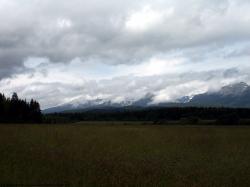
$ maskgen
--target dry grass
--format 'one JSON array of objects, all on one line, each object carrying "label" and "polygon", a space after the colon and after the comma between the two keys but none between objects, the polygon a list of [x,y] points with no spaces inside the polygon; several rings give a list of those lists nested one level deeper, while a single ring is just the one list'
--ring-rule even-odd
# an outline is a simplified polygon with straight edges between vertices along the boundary
[{"label": "dry grass", "polygon": [[250,127],[206,127],[184,126],[145,126],[135,125],[107,124],[97,125],[92,123],[81,125],[59,125],[55,126],[43,125],[4,125],[0,126],[0,183],[4,184],[8,183],[29,184],[39,184],[50,183],[55,184],[68,183],[72,187],[83,186],[94,187],[105,186],[109,187],[116,186],[181,186],[199,187],[214,186],[250,186]]}]

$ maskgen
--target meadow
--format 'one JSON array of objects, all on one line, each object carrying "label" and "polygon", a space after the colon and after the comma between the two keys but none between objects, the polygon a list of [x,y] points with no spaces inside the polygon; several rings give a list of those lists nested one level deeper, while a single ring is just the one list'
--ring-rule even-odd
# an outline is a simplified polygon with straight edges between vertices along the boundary
[{"label": "meadow", "polygon": [[101,186],[106,187],[118,186],[125,187],[158,187],[173,186],[184,187],[229,186],[250,186],[250,127],[244,126],[195,126],[191,125],[181,126],[170,126],[133,123],[115,122],[105,122],[101,123],[89,122],[75,124],[53,125],[0,125],[0,185],[27,186],[48,186],[97,187]]}]

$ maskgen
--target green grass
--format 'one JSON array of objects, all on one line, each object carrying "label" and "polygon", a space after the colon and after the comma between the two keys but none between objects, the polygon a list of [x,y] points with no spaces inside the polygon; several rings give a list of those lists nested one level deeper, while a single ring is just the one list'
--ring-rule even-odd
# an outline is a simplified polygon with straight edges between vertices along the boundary
[{"label": "green grass", "polygon": [[94,187],[105,186],[109,187],[116,186],[146,186],[150,187],[171,186],[187,186],[193,187],[220,186],[250,186],[250,127],[234,127],[180,126],[145,126],[137,125],[105,124],[99,125],[92,123],[81,125],[0,125],[0,184],[56,184],[69,183],[69,185],[74,187],[83,186]]}]

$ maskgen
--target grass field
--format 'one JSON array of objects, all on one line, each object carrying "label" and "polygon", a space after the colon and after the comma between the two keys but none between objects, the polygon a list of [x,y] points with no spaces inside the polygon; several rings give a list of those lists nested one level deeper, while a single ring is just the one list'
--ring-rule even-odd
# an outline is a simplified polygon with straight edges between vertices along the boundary
[{"label": "grass field", "polygon": [[96,124],[87,123],[82,125],[0,125],[0,184],[22,184],[22,186],[34,184],[67,184],[74,187],[82,186],[93,187],[105,186],[109,187],[114,186],[146,186],[150,187],[171,186],[188,186],[197,187],[216,186],[220,187],[225,186],[250,186],[250,127],[233,127],[163,126],[138,125],[104,124],[100,125]]}]

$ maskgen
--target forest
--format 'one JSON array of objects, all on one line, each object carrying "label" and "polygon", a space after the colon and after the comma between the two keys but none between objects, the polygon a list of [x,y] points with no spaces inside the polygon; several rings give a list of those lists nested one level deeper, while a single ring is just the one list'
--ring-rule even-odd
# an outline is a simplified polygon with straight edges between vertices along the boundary
[{"label": "forest", "polygon": [[210,123],[208,124],[233,125],[243,124],[250,125],[250,109],[246,108],[201,107],[155,107],[139,108],[133,107],[111,108],[94,109],[75,111],[70,112],[70,111],[60,113],[42,114],[39,102],[33,99],[27,101],[19,98],[17,93],[13,93],[12,98],[5,97],[5,94],[0,94],[0,123],[39,123],[50,124],[71,123],[83,121],[123,121],[152,122],[155,124],[167,124],[174,121],[180,124],[198,124],[205,121]]},{"label": "forest", "polygon": [[43,119],[43,116],[41,112],[40,105],[37,101],[32,99],[29,101],[19,99],[17,93],[13,93],[13,94],[11,98],[5,97],[5,95],[0,93],[0,123],[42,123]]},{"label": "forest", "polygon": [[167,124],[170,122],[178,122],[178,124],[197,124],[206,122],[206,124],[219,125],[237,125],[241,123],[248,124],[250,125],[250,109],[244,108],[230,108],[202,107],[159,107],[137,108],[131,108],[116,108],[94,109],[85,111],[73,112],[58,113],[50,114],[45,115],[44,120],[49,123],[63,123],[85,121],[139,121],[137,122],[149,121],[155,124]]}]

